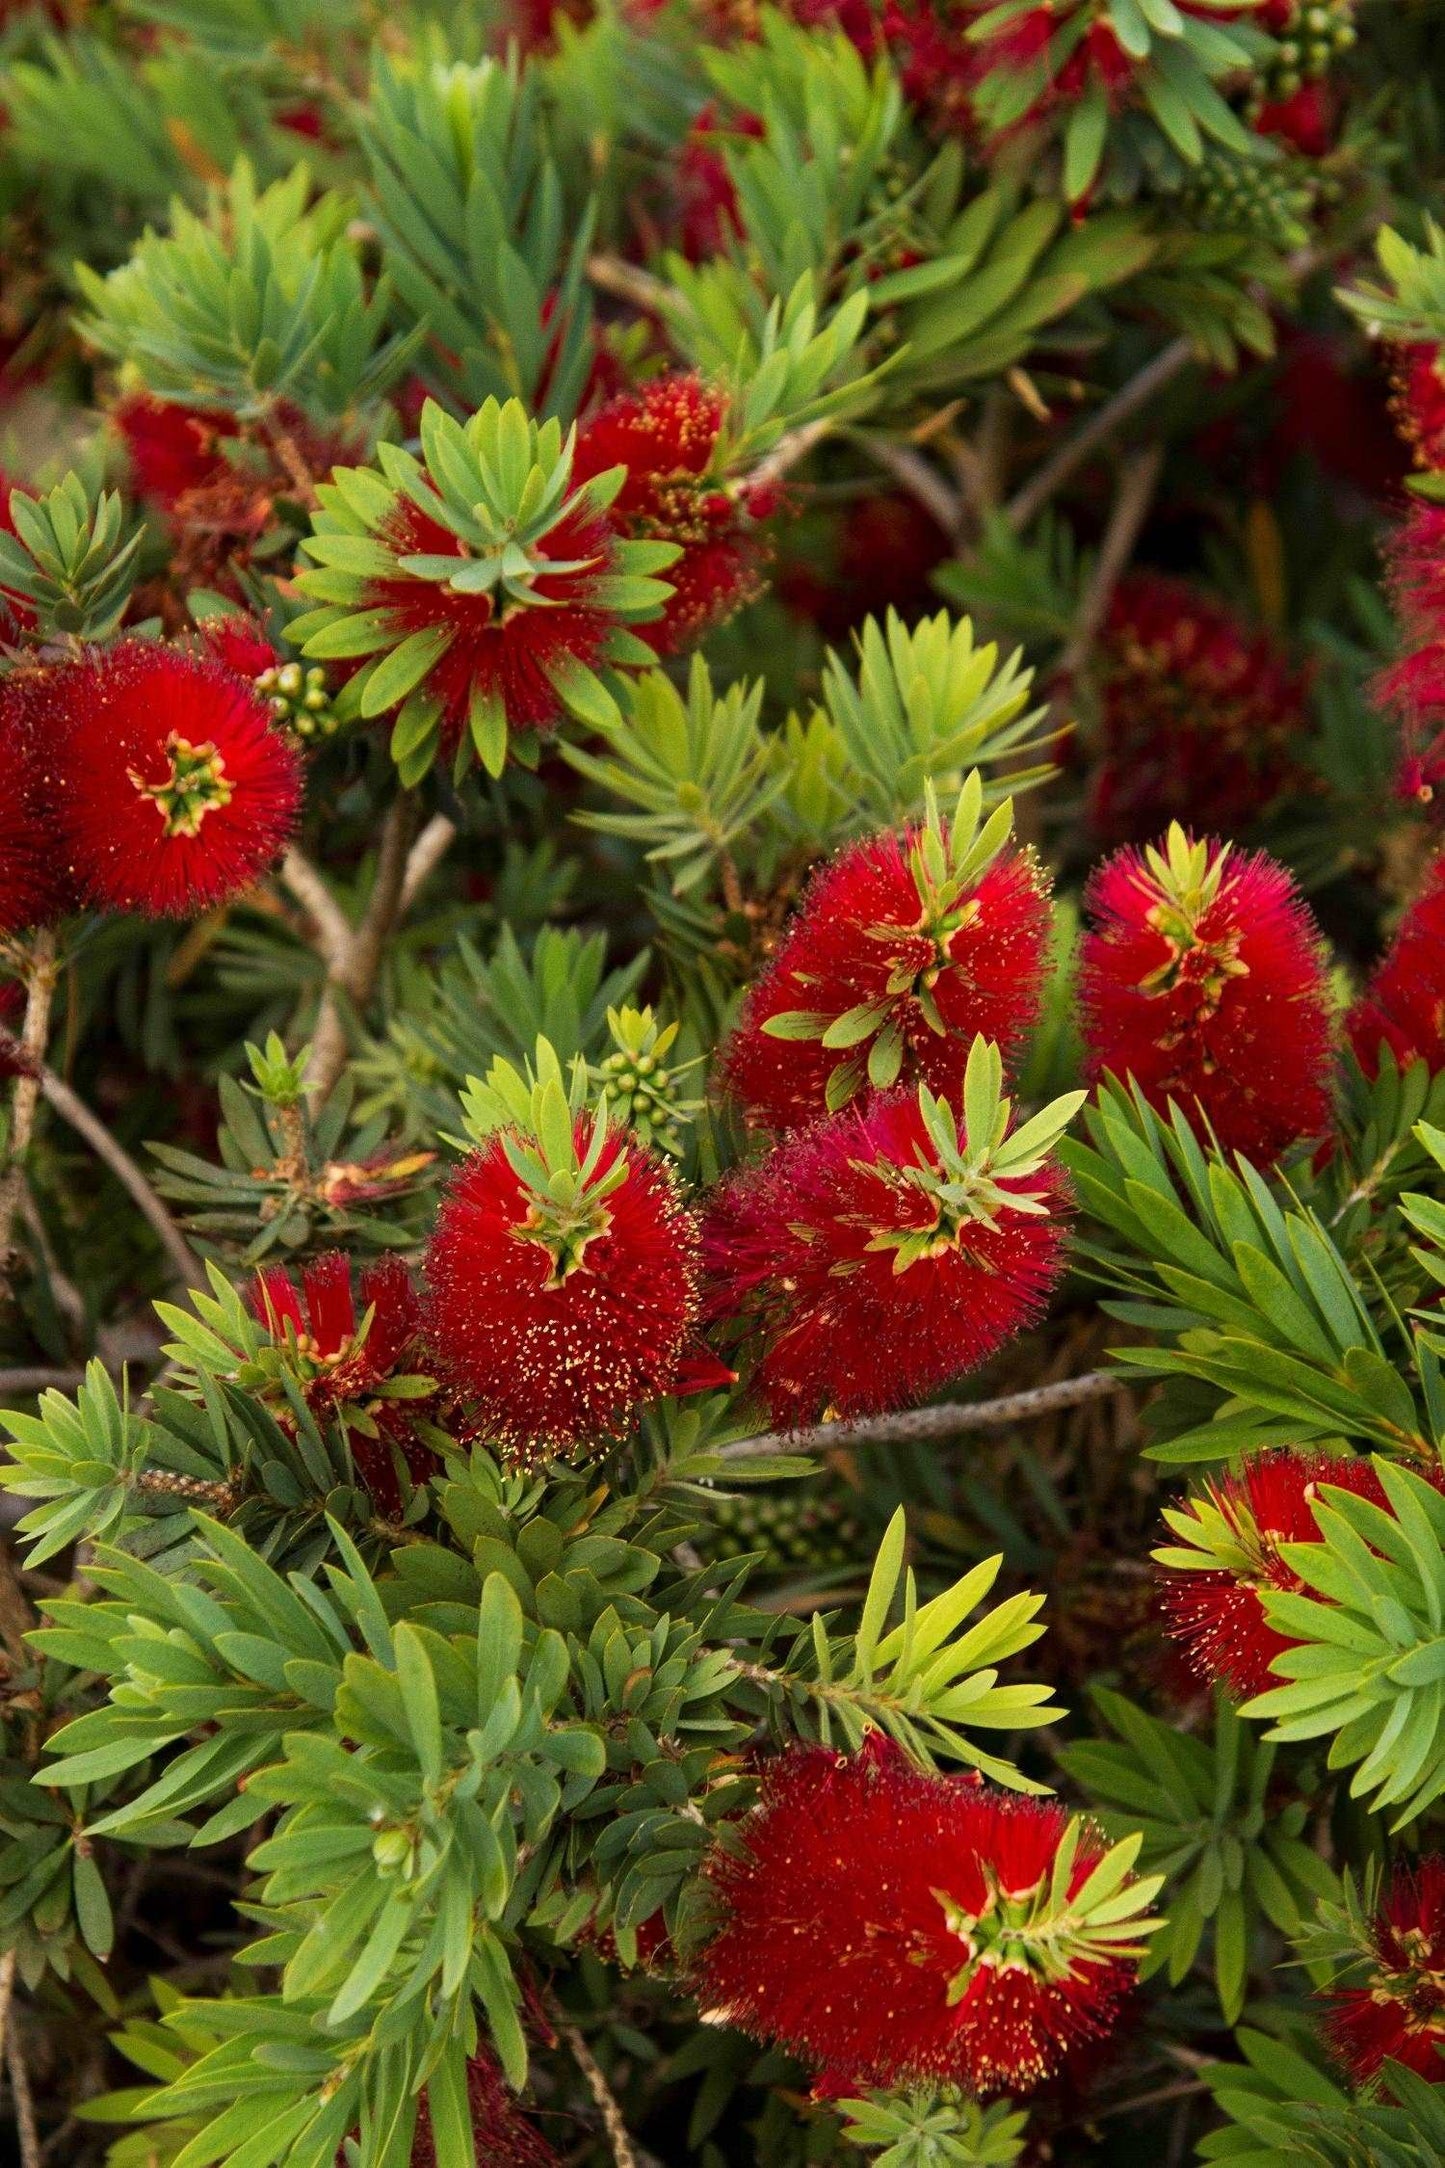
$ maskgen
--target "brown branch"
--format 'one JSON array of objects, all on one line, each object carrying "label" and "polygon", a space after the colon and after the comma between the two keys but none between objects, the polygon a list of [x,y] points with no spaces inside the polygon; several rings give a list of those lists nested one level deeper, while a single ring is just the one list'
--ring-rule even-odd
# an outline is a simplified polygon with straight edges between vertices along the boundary
[{"label": "brown branch", "polygon": [[1120,468],[1112,510],[1091,578],[1081,599],[1071,632],[1060,660],[1059,676],[1068,685],[1087,665],[1110,608],[1116,588],[1132,557],[1156,489],[1163,461],[1163,444],[1156,442],[1131,455]]},{"label": "brown branch", "polygon": [[675,290],[665,281],[642,268],[610,254],[596,253],[588,258],[586,268],[588,279],[597,289],[651,314],[660,313],[669,302],[676,300]]},{"label": "brown branch", "polygon": [[32,2091],[18,2031],[11,2027],[6,2049],[6,2061],[11,2087],[22,2168],[42,2168],[42,2153]]},{"label": "brown branch", "polygon": [[349,921],[316,867],[297,849],[293,847],[286,852],[280,868],[281,878],[303,905],[312,922],[311,943],[328,964],[337,963],[344,956],[351,939],[352,929]]},{"label": "brown branch", "polygon": [[48,927],[37,933],[26,966],[26,1007],[19,1045],[22,1068],[15,1078],[5,1172],[0,1181],[0,1269],[8,1269],[12,1258],[11,1235],[25,1192],[25,1159],[32,1141],[40,1091],[39,1071],[48,1044],[51,1012],[58,975],[56,934]]},{"label": "brown branch", "polygon": [[176,1223],[139,1166],[65,1081],[46,1067],[39,1072],[39,1089],[47,1104],[79,1134],[122,1184],[158,1237],[179,1280],[187,1288],[205,1285],[204,1269]]},{"label": "brown branch", "polygon": [[1013,497],[1005,508],[1005,515],[1016,532],[1026,528],[1077,469],[1127,421],[1178,376],[1195,356],[1190,341],[1180,336],[1160,351],[1068,438]]},{"label": "brown branch", "polygon": [[85,1371],[78,1368],[53,1368],[36,1366],[0,1369],[0,1398],[36,1394],[49,1390],[74,1391],[85,1382]]},{"label": "brown branch", "polygon": [[616,2168],[639,2168],[638,2156],[626,2127],[619,2105],[600,2066],[578,2027],[564,2022],[559,2030],[585,2080],[600,2114]]},{"label": "brown branch", "polygon": [[332,1089],[347,1062],[349,1046],[340,997],[345,995],[356,1008],[364,1007],[374,991],[387,939],[400,913],[404,892],[413,803],[410,792],[403,792],[392,802],[383,821],[371,893],[361,919],[354,927],[348,926],[344,948],[331,959],[307,1071],[307,1085],[314,1101],[320,1101]]},{"label": "brown branch", "polygon": [[871,432],[854,432],[854,439],[874,462],[892,477],[930,516],[950,541],[957,539],[965,524],[966,506],[959,494],[949,487],[935,467],[913,447]]},{"label": "brown branch", "polygon": [[880,1417],[835,1421],[792,1432],[772,1432],[737,1440],[720,1448],[720,1458],[734,1460],[826,1450],[841,1446],[886,1445],[940,1441],[970,1432],[1006,1428],[1111,1396],[1127,1388],[1127,1379],[1112,1372],[1091,1372],[984,1402],[952,1403]]},{"label": "brown branch", "polygon": [[420,890],[446,854],[458,833],[457,825],[446,815],[436,814],[429,820],[412,845],[406,860],[400,900],[400,910],[403,914],[410,908]]},{"label": "brown branch", "polygon": [[753,485],[765,485],[781,481],[813,448],[833,431],[834,424],[830,417],[820,417],[787,431],[748,477]]}]

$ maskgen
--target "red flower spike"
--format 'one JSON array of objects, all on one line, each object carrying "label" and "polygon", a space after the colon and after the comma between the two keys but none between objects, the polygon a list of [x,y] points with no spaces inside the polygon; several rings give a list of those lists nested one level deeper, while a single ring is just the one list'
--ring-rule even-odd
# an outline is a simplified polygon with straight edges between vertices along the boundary
[{"label": "red flower spike", "polygon": [[636,539],[677,543],[683,552],[666,574],[675,592],[658,620],[641,627],[641,635],[662,655],[674,655],[694,645],[762,591],[757,569],[761,552],[752,524],[754,508],[745,489],[729,489],[718,462],[727,402],[695,375],[670,375],[611,401],[579,432],[573,476],[578,484],[620,465],[627,468],[627,479],[612,506],[612,521],[620,532]]},{"label": "red flower spike", "polygon": [[1146,841],[1176,818],[1190,818],[1231,831],[1256,820],[1299,775],[1293,752],[1306,727],[1305,687],[1272,636],[1247,628],[1225,604],[1184,582],[1144,572],[1119,583],[1099,649],[1103,757],[1092,783],[1091,826],[1105,844]]},{"label": "red flower spike", "polygon": [[1097,924],[1082,946],[1080,985],[1089,1075],[1131,1077],[1158,1112],[1174,1100],[1191,1121],[1208,1120],[1222,1148],[1268,1164],[1294,1141],[1319,1134],[1329,1119],[1328,1076],[1332,1031],[1327,975],[1320,937],[1286,870],[1263,854],[1246,855],[1216,841],[1195,842],[1175,823],[1161,848],[1121,850],[1095,873],[1085,897]]},{"label": "red flower spike", "polygon": [[1400,435],[1411,448],[1417,465],[1426,469],[1445,469],[1445,356],[1440,348],[1425,343],[1399,348],[1394,357],[1391,409]]},{"label": "red flower spike", "polygon": [[49,736],[37,729],[37,711],[45,706],[44,691],[50,672],[20,671],[0,682],[0,936],[49,924],[79,906],[54,843],[53,793],[48,754]]},{"label": "red flower spike", "polygon": [[[699,1238],[670,1171],[658,1155],[584,1113],[569,1123],[570,1167],[559,1139],[550,1152],[518,1125],[497,1130],[458,1168],[443,1202],[427,1257],[427,1331],[442,1374],[471,1402],[482,1428],[520,1462],[600,1440],[625,1425],[639,1405],[675,1389],[697,1314]],[[559,1203],[554,1179],[560,1170],[572,1174],[573,1196]]]},{"label": "red flower spike", "polygon": [[111,411],[111,419],[125,444],[136,494],[170,515],[184,496],[223,481],[232,469],[222,446],[239,435],[236,419],[224,411],[190,408],[159,400],[143,392],[124,396]]},{"label": "red flower spike", "polygon": [[[467,2092],[477,2161],[485,2168],[561,2168],[560,2159],[519,2104],[490,2049],[483,2045],[467,2064]],[[441,2168],[427,2110],[423,2103],[409,2168]]]},{"label": "red flower spike", "polygon": [[1382,1048],[1388,1046],[1401,1070],[1415,1060],[1425,1060],[1433,1075],[1445,1068],[1445,855],[1432,863],[1423,891],[1407,911],[1386,954],[1373,973],[1366,990],[1348,1013],[1346,1033],[1361,1068],[1372,1078],[1377,1074]]},{"label": "red flower spike", "polygon": [[1389,1877],[1369,1927],[1366,1982],[1330,1992],[1326,2033],[1331,2049],[1357,2086],[1373,2080],[1390,2059],[1435,2084],[1445,2083],[1445,1857],[1427,1854],[1412,1867],[1399,1866]]},{"label": "red flower spike", "polygon": [[192,917],[239,893],[270,864],[291,834],[299,811],[301,776],[295,753],[271,725],[266,706],[244,682],[215,662],[150,642],[132,641],[48,673],[37,706],[37,726],[57,733],[55,827],[77,883],[95,908],[158,917]]},{"label": "red flower spike", "polygon": [[[970,1776],[924,1775],[878,1733],[854,1756],[799,1744],[766,1766],[759,1805],[715,1848],[706,1870],[721,1923],[694,1963],[705,2015],[789,2048],[816,2068],[820,2095],[943,2081],[975,2094],[1029,2091],[1059,2070],[1079,2047],[1107,2035],[1131,1989],[1150,1923],[1139,1918],[1158,1884],[1128,1883],[1117,1853],[1092,1892],[1089,1884],[1106,1857],[1102,1841],[1057,1803],[1000,1792]],[[1095,1924],[1090,1897],[1124,1916]]]},{"label": "red flower spike", "polygon": [[423,1482],[435,1469],[435,1455],[415,1437],[410,1418],[417,1399],[388,1400],[385,1389],[397,1375],[421,1368],[421,1311],[410,1275],[399,1257],[385,1256],[366,1266],[360,1276],[360,1307],[354,1297],[350,1262],[343,1254],[330,1252],[303,1267],[299,1291],[284,1267],[258,1270],[252,1286],[252,1309],[287,1356],[312,1411],[344,1422],[355,1466],[380,1509],[394,1519],[404,1507],[391,1449],[400,1449],[414,1482]]},{"label": "red flower spike", "polygon": [[974,1368],[1040,1314],[1063,1268],[1064,1182],[1048,1153],[1083,1095],[1062,1099],[1012,1139],[998,1050],[976,1040],[966,1071],[963,1123],[924,1087],[887,1094],[788,1136],[761,1164],[734,1175],[715,1196],[703,1229],[709,1318],[729,1322],[755,1365],[753,1381],[778,1424],[805,1424],[831,1410],[845,1417],[911,1406]]},{"label": "red flower spike", "polygon": [[1305,1584],[1281,1556],[1281,1545],[1321,1540],[1314,1512],[1321,1483],[1338,1486],[1383,1507],[1387,1502],[1376,1472],[1367,1460],[1306,1451],[1274,1450],[1248,1458],[1237,1473],[1214,1478],[1184,1508],[1167,1510],[1164,1519],[1178,1543],[1153,1554],[1164,1567],[1160,1594],[1167,1630],[1180,1644],[1195,1675],[1246,1700],[1281,1684],[1271,1667],[1274,1658],[1297,1644],[1268,1622],[1261,1596],[1265,1590],[1298,1592]]},{"label": "red flower spike", "polygon": [[679,152],[676,167],[676,203],[680,249],[689,262],[697,263],[726,252],[740,231],[736,191],[720,147],[730,134],[761,137],[764,125],[757,116],[746,112],[722,121],[715,106],[709,103],[700,109]]},{"label": "red flower spike", "polygon": [[994,1041],[1007,1059],[1038,1013],[1050,922],[1047,884],[1033,858],[1008,842],[1012,809],[1004,805],[981,828],[982,790],[974,774],[951,822],[941,820],[932,801],[925,824],[853,843],[815,877],[772,962],[749,995],[723,1064],[727,1083],[754,1121],[777,1130],[794,1128],[838,1107],[867,1085],[885,1090],[902,1077],[952,1099],[961,1091],[969,1049],[979,1034]]}]

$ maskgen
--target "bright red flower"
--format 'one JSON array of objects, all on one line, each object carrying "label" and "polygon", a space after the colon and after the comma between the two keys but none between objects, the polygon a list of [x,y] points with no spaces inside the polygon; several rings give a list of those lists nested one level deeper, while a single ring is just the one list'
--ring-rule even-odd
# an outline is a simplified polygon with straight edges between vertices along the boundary
[{"label": "bright red flower", "polygon": [[[766,1766],[759,1805],[718,1844],[705,1869],[721,1923],[694,1963],[706,2015],[783,2045],[816,2068],[824,2095],[938,2081],[972,2093],[1030,2090],[1059,2070],[1077,2048],[1108,2033],[1134,1984],[1138,1943],[1107,1946],[1061,1936],[1047,1963],[1044,1935],[1029,1932],[1049,1910],[1048,1885],[1070,1824],[1061,1804],[997,1791],[972,1777],[923,1775],[878,1733],[853,1757],[821,1747],[795,1746]],[[1076,1899],[1104,1853],[1097,1836],[1085,1831],[1066,1879],[1067,1897]]]},{"label": "bright red flower", "polygon": [[1400,1069],[1417,1059],[1427,1062],[1432,1074],[1445,1068],[1445,859],[1444,855],[1433,862],[1422,891],[1404,916],[1389,949],[1375,970],[1364,993],[1351,1009],[1345,1023],[1349,1040],[1362,1069],[1372,1078],[1377,1072],[1382,1048],[1388,1045]]},{"label": "bright red flower", "polygon": [[802,1425],[830,1410],[847,1417],[913,1405],[974,1368],[1040,1314],[1063,1268],[1063,1180],[1047,1156],[1012,1174],[990,1175],[988,1149],[971,1150],[966,1132],[950,1141],[948,1108],[901,1089],[786,1137],[761,1163],[733,1175],[715,1195],[703,1228],[710,1318],[732,1323],[776,1424]]},{"label": "bright red flower", "polygon": [[1273,1450],[1250,1457],[1237,1473],[1211,1478],[1199,1498],[1166,1515],[1176,1546],[1158,1554],[1167,1567],[1161,1578],[1161,1599],[1168,1632],[1179,1642],[1195,1675],[1244,1699],[1259,1695],[1282,1683],[1270,1667],[1275,1656],[1299,1644],[1268,1623],[1261,1596],[1268,1590],[1298,1592],[1305,1584],[1281,1556],[1281,1545],[1321,1540],[1315,1513],[1320,1484],[1331,1484],[1384,1507],[1386,1495],[1369,1460],[1296,1450]]},{"label": "bright red flower", "polygon": [[[961,884],[931,878],[921,848],[925,831],[917,825],[904,833],[885,833],[850,845],[816,875],[766,971],[750,992],[723,1061],[727,1083],[755,1122],[782,1131],[816,1119],[850,1097],[870,1079],[886,1087],[902,1077],[953,1099],[961,1089],[966,1061],[976,1034],[996,1042],[1007,1061],[1038,1013],[1050,924],[1048,887],[1032,855],[1007,843]],[[769,1031],[783,1021],[786,1037]]]},{"label": "bright red flower", "polygon": [[[560,2158],[520,2106],[491,2051],[483,2045],[467,2065],[467,2089],[477,2161],[485,2168],[560,2168]],[[410,2168],[441,2168],[424,2103],[411,2156]]]},{"label": "bright red flower", "polygon": [[1296,1140],[1317,1135],[1328,1123],[1332,1025],[1326,964],[1319,934],[1286,870],[1264,854],[1248,855],[1214,841],[1196,844],[1175,826],[1162,849],[1119,851],[1094,874],[1085,897],[1096,924],[1082,946],[1080,988],[1089,1075],[1131,1077],[1157,1111],[1173,1100],[1192,1121],[1208,1119],[1222,1149],[1269,1163]]},{"label": "bright red flower", "polygon": [[1414,344],[1395,350],[1391,410],[1401,435],[1412,449],[1418,466],[1428,469],[1445,469],[1445,361],[1441,348],[1427,344]]},{"label": "bright red flower", "polygon": [[1321,79],[1304,83],[1286,98],[1265,101],[1251,116],[1251,124],[1258,134],[1286,142],[1303,157],[1319,159],[1326,156],[1334,146],[1338,119],[1337,102],[1329,85]]},{"label": "bright red flower", "polygon": [[252,689],[220,664],[158,643],[132,641],[47,673],[40,724],[56,732],[55,828],[77,883],[96,908],[162,917],[192,917],[239,893],[270,864],[293,830],[299,809],[302,779],[296,757]]},{"label": "bright red flower", "polygon": [[184,496],[222,480],[232,471],[222,446],[239,435],[236,418],[223,411],[184,407],[138,392],[123,397],[111,411],[111,419],[124,441],[136,493],[170,514]]},{"label": "bright red flower", "polygon": [[401,1453],[413,1482],[422,1482],[436,1469],[435,1455],[416,1437],[411,1418],[417,1399],[389,1400],[384,1389],[398,1374],[422,1371],[420,1306],[409,1273],[399,1257],[382,1256],[361,1271],[359,1313],[348,1258],[333,1251],[303,1266],[299,1291],[286,1269],[272,1266],[255,1273],[251,1307],[279,1345],[287,1346],[310,1409],[344,1422],[356,1468],[381,1509],[396,1518],[404,1506],[393,1457],[393,1447]]},{"label": "bright red flower", "polygon": [[669,375],[610,401],[579,432],[573,470],[578,485],[621,464],[629,474],[610,511],[616,528],[635,539],[678,543],[683,553],[665,575],[675,590],[659,618],[638,628],[661,656],[689,649],[761,591],[760,549],[753,518],[773,509],[771,500],[728,485],[718,461],[727,408],[723,396],[694,375]]},{"label": "bright red flower", "polygon": [[61,856],[56,852],[48,739],[37,728],[37,708],[43,704],[47,672],[24,670],[0,681],[0,934],[9,934],[50,923],[79,906]]},{"label": "bright red flower", "polygon": [[256,619],[232,611],[207,618],[200,628],[205,650],[238,676],[248,681],[264,701],[273,719],[305,742],[328,735],[336,725],[323,666],[285,660]]},{"label": "bright red flower", "polygon": [[208,617],[201,626],[201,637],[208,652],[237,675],[255,684],[266,673],[275,669],[281,660],[278,651],[256,619],[233,612]]},{"label": "bright red flower", "polygon": [[[604,1186],[622,1168],[624,1177],[590,1208],[583,1199],[574,1222],[556,1228],[508,1154],[516,1132],[494,1134],[464,1161],[451,1180],[428,1251],[426,1316],[429,1341],[448,1380],[473,1403],[481,1429],[520,1459],[602,1440],[627,1422],[638,1405],[674,1390],[697,1313],[699,1242],[696,1226],[661,1158],[613,1129],[601,1147],[594,1178]],[[580,1117],[573,1138],[580,1161],[593,1140],[590,1118]]]},{"label": "bright red flower", "polygon": [[[574,660],[592,669],[604,665],[604,649],[614,621],[594,600],[598,585],[612,570],[613,539],[607,518],[585,505],[563,517],[546,537],[546,557],[570,568],[543,574],[533,582],[536,605],[498,612],[490,594],[457,592],[443,582],[402,575],[370,583],[361,607],[389,614],[399,638],[436,628],[451,632],[450,645],[427,675],[427,691],[442,703],[442,743],[450,753],[463,735],[474,693],[501,699],[513,729],[553,730],[566,712],[546,668]],[[399,497],[380,534],[384,544],[398,558],[416,555],[463,557],[468,553],[455,535],[405,497]]]},{"label": "bright red flower", "polygon": [[1305,687],[1272,636],[1245,626],[1227,605],[1184,582],[1145,572],[1122,580],[1115,594],[1099,653],[1103,756],[1092,786],[1091,824],[1104,843],[1142,842],[1179,817],[1234,831],[1260,816],[1300,774],[1294,752],[1306,729]]},{"label": "bright red flower", "polygon": [[1445,1856],[1425,1855],[1413,1867],[1399,1866],[1389,1875],[1370,1926],[1368,1950],[1363,1955],[1368,1976],[1362,1983],[1330,1991],[1326,2034],[1333,2051],[1356,2085],[1373,2080],[1389,2059],[1433,2083],[1445,2083]]}]

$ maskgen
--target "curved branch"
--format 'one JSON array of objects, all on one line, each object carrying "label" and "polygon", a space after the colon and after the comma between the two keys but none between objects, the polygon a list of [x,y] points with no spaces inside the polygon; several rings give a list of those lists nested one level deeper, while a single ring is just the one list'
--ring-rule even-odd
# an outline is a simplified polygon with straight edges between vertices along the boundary
[{"label": "curved branch", "polygon": [[738,1440],[719,1448],[722,1460],[737,1460],[830,1449],[838,1446],[885,1445],[939,1441],[974,1431],[1005,1428],[1114,1395],[1126,1389],[1129,1379],[1113,1372],[1091,1372],[984,1402],[952,1403],[880,1417],[835,1421],[792,1432],[771,1432]]},{"label": "curved branch", "polygon": [[406,860],[400,900],[400,912],[408,910],[422,887],[443,858],[458,834],[457,824],[446,815],[437,813],[427,822],[412,845]]},{"label": "curved branch", "polygon": [[1195,356],[1191,341],[1179,336],[1159,352],[1067,439],[1006,505],[1005,515],[1015,532],[1026,528],[1076,470],[1126,421],[1177,377]]},{"label": "curved branch", "polygon": [[100,1120],[61,1077],[42,1066],[38,1079],[40,1092],[48,1105],[81,1137],[123,1185],[159,1239],[180,1282],[188,1289],[206,1284],[203,1267],[171,1215],[140,1168]]}]

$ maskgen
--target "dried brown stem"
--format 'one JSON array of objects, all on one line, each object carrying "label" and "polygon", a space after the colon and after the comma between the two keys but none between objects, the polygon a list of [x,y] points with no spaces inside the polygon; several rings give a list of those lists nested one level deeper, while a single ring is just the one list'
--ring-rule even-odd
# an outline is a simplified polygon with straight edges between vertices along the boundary
[{"label": "dried brown stem", "polygon": [[810,453],[816,445],[833,432],[834,424],[830,418],[820,417],[786,432],[752,472],[749,479],[755,485],[765,485],[779,482]]},{"label": "dried brown stem", "polygon": [[359,1009],[368,1002],[374,990],[387,940],[403,906],[413,804],[411,793],[403,792],[392,802],[383,821],[371,893],[360,921],[353,927],[347,924],[344,943],[330,956],[326,990],[323,995],[307,1073],[307,1086],[314,1100],[322,1100],[340,1077],[348,1056],[348,1036],[342,1010],[342,995]]},{"label": "dried brown stem", "polygon": [[1018,532],[1027,527],[1088,458],[1111,439],[1117,430],[1179,375],[1195,356],[1189,340],[1179,337],[1160,351],[1068,438],[1013,497],[1005,508],[1010,525]]},{"label": "dried brown stem", "polygon": [[616,2168],[639,2168],[638,2156],[625,2125],[621,2110],[604,2074],[579,2028],[570,2024],[561,2024],[559,2031],[581,2072],[600,2114]]},{"label": "dried brown stem", "polygon": [[401,913],[407,911],[426,882],[448,851],[458,832],[457,825],[446,815],[436,814],[428,821],[412,844],[406,860],[400,903]]},{"label": "dried brown stem", "polygon": [[966,506],[959,494],[952,489],[929,460],[913,447],[871,432],[859,431],[854,438],[870,458],[896,481],[929,515],[952,542],[958,538],[965,524]]},{"label": "dried brown stem", "polygon": [[85,1372],[78,1368],[18,1367],[0,1370],[0,1396],[8,1397],[36,1394],[51,1389],[74,1391],[84,1382]]},{"label": "dried brown stem", "polygon": [[25,1190],[25,1159],[32,1141],[40,1091],[39,1070],[48,1044],[51,1012],[58,975],[56,934],[48,927],[36,934],[26,968],[26,1007],[19,1045],[25,1068],[16,1076],[13,1090],[7,1164],[0,1182],[0,1268],[8,1268],[11,1258],[11,1236],[16,1216],[22,1204]]},{"label": "dried brown stem", "polygon": [[339,962],[351,939],[352,926],[317,868],[294,846],[286,853],[280,868],[281,878],[304,907],[312,923],[311,943],[329,964]]},{"label": "dried brown stem", "polygon": [[586,267],[589,280],[599,290],[649,313],[658,314],[675,293],[668,283],[642,268],[610,254],[596,253],[588,258]]},{"label": "dried brown stem", "polygon": [[42,2150],[29,2075],[17,2029],[12,2026],[6,2048],[6,2062],[10,2081],[20,2153],[21,2168],[42,2168]]},{"label": "dried brown stem", "polygon": [[827,1450],[844,1446],[885,1445],[939,1441],[974,1431],[1008,1428],[1113,1395],[1125,1389],[1128,1380],[1112,1372],[1091,1372],[984,1402],[952,1403],[880,1417],[841,1420],[791,1432],[782,1431],[756,1435],[722,1446],[720,1458],[734,1460]]},{"label": "dried brown stem", "polygon": [[1059,675],[1067,686],[1086,667],[1107,617],[1116,587],[1132,556],[1156,489],[1163,460],[1163,445],[1156,442],[1131,455],[1121,466],[1110,516],[1090,581],[1081,599],[1073,626],[1059,663]]},{"label": "dried brown stem", "polygon": [[177,1224],[138,1165],[91,1110],[63,1079],[47,1068],[40,1069],[39,1089],[47,1104],[78,1133],[122,1184],[158,1237],[179,1280],[187,1288],[205,1285],[204,1269]]}]

